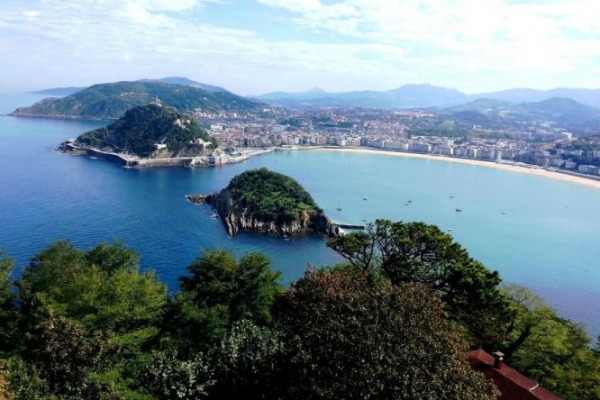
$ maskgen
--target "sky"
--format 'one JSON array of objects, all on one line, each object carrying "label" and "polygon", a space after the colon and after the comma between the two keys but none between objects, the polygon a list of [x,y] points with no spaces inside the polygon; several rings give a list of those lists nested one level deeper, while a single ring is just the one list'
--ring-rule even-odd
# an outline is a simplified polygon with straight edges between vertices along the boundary
[{"label": "sky", "polygon": [[0,0],[0,91],[17,91],[173,76],[184,76],[199,82],[221,86],[241,95],[256,95],[276,91],[301,92],[317,87],[332,92],[360,90],[390,90],[406,84],[428,84],[457,89],[466,93],[478,93],[524,87],[539,89],[562,87],[600,89],[600,25],[598,21],[597,0]]}]

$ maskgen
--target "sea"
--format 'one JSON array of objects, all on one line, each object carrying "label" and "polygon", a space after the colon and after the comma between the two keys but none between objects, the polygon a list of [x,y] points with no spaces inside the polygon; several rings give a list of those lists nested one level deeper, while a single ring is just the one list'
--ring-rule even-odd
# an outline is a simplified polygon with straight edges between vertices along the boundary
[{"label": "sea", "polygon": [[212,168],[182,168],[128,169],[109,162],[59,153],[55,148],[62,142],[108,122],[13,117],[5,115],[20,106],[30,105],[42,97],[30,94],[1,94],[0,100],[0,249],[16,263],[16,277],[36,253],[58,240],[67,239],[79,248],[88,249],[100,242],[121,241],[138,252],[143,270],[153,269],[174,294],[178,289],[180,276],[187,274],[186,267],[207,248],[226,248],[240,255],[252,251],[262,252],[271,257],[274,268],[282,272],[282,284],[289,285],[308,269],[343,262],[342,258],[326,246],[326,240],[314,234],[287,240],[270,235],[245,233],[231,239],[209,207],[191,204],[184,199],[187,194],[207,194],[223,189],[234,176],[246,170],[264,167],[293,177],[310,192],[316,201],[334,221],[351,224],[363,224],[382,218],[398,221],[420,221],[436,225],[453,236],[472,256],[491,269],[499,271],[504,283],[523,285],[539,295],[563,317],[584,325],[593,338],[600,333],[600,189],[550,178],[444,160],[336,151],[295,150],[268,153],[238,164]]}]

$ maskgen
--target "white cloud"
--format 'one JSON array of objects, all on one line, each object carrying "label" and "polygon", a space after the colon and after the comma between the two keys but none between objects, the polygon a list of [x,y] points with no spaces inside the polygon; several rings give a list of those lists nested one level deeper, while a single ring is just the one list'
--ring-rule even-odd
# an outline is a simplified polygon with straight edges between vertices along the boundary
[{"label": "white cloud", "polygon": [[600,58],[600,25],[594,20],[593,2],[589,0],[538,2],[495,0],[425,0],[407,1],[377,0],[302,1],[284,0],[257,0],[261,5],[244,9],[247,19],[258,19],[269,13],[287,29],[294,29],[299,34],[285,40],[265,30],[252,31],[245,23],[219,25],[229,17],[228,12],[239,12],[239,3],[219,4],[219,14],[209,14],[219,0],[62,0],[3,0],[0,4],[0,51],[11,56],[4,59],[0,82],[21,78],[31,84],[43,79],[62,84],[72,84],[179,74],[239,91],[256,93],[277,89],[300,90],[319,85],[331,90],[388,89],[404,83],[425,82],[474,91],[483,84],[495,90],[511,82],[542,86],[600,86],[596,71]]}]

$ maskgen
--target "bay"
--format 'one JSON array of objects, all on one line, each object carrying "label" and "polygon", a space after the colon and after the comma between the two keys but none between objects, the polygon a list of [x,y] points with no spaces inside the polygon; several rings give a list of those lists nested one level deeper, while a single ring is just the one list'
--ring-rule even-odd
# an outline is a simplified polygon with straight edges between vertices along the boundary
[{"label": "bay", "polygon": [[[263,251],[272,258],[274,267],[283,272],[282,282],[287,283],[300,277],[308,263],[318,266],[340,262],[341,258],[325,246],[325,239],[311,235],[287,241],[267,235],[245,234],[230,239],[219,221],[211,219],[212,212],[208,207],[191,205],[183,197],[190,193],[210,193],[224,188],[232,177],[248,169],[263,167],[292,176],[302,184],[331,218],[339,222],[360,223],[380,218],[431,223],[450,233],[476,258],[488,267],[499,271],[505,283],[518,283],[533,289],[565,317],[584,324],[592,335],[600,334],[600,247],[598,241],[600,214],[600,189],[521,173],[439,160],[428,160],[406,157],[332,151],[294,151],[270,153],[239,164],[215,168],[126,169],[110,163],[57,153],[54,149],[62,141],[104,124],[100,122],[18,118],[0,115],[0,248],[22,268],[32,256],[56,240],[69,239],[77,246],[87,249],[101,241],[122,240],[141,254],[143,269],[154,269],[173,291],[177,290],[177,279],[202,248],[229,248],[240,254],[249,251]],[[0,95],[0,113],[10,112],[18,106],[28,105],[41,98],[31,95]]]}]

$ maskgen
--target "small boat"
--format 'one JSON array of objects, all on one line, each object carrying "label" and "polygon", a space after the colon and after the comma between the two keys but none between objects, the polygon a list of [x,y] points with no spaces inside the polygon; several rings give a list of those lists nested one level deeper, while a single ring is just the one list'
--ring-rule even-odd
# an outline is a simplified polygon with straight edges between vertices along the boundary
[{"label": "small boat", "polygon": [[408,200],[407,203],[412,203],[412,200]]},{"label": "small boat", "polygon": [[369,199],[366,197],[361,198],[366,201],[367,200]]},{"label": "small boat", "polygon": [[451,199],[455,197],[452,195],[449,196],[450,200]]},{"label": "small boat", "polygon": [[338,211],[342,211],[342,208],[338,207],[337,209]]},{"label": "small boat", "polygon": [[456,212],[460,212],[463,211],[459,208],[456,208],[455,210]]},{"label": "small boat", "polygon": [[214,213],[211,217],[211,219],[219,219],[219,215],[215,213],[215,215]]}]

